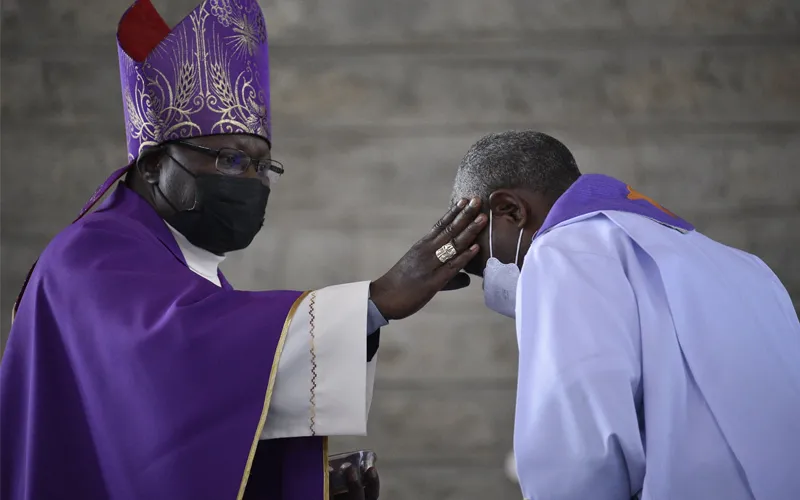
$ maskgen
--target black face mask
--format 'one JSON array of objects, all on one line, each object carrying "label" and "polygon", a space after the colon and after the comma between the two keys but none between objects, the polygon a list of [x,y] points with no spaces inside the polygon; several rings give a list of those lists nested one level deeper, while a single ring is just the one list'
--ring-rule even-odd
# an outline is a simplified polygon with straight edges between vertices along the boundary
[{"label": "black face mask", "polygon": [[194,206],[188,210],[177,210],[156,184],[155,188],[174,211],[172,215],[165,217],[165,221],[186,237],[192,244],[218,255],[247,248],[263,225],[270,189],[258,179],[211,174],[195,175],[176,162],[186,172],[194,177],[196,188],[196,197]]}]

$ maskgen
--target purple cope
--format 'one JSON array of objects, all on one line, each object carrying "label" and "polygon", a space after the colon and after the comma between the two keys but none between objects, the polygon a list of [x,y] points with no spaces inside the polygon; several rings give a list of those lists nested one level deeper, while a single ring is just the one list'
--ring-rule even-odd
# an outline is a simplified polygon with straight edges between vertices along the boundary
[{"label": "purple cope", "polygon": [[148,0],[137,0],[119,21],[118,44],[129,161],[100,186],[75,221],[49,244],[32,270],[15,307],[16,314],[0,370],[0,495],[3,499],[168,500],[213,499],[327,500],[326,440],[320,437],[259,441],[269,405],[278,359],[289,320],[303,293],[296,291],[245,292],[233,290],[221,274],[221,289],[191,271],[167,226],[149,204],[122,183],[95,212],[87,213],[126,172],[144,148],[166,141],[214,134],[249,133],[271,140],[267,32],[257,0],[205,0],[171,31]]}]

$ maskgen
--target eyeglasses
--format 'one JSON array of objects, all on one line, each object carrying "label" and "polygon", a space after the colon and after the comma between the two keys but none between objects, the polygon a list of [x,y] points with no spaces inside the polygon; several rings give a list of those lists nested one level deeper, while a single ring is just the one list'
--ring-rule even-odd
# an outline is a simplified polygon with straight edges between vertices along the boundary
[{"label": "eyeglasses", "polygon": [[258,160],[254,159],[242,151],[237,149],[229,148],[213,149],[182,141],[177,141],[172,144],[177,144],[200,153],[215,157],[215,167],[221,174],[236,176],[244,174],[251,165],[254,165],[254,169],[256,173],[260,178],[265,179],[271,184],[278,180],[285,170],[281,163],[272,159],[268,160]]}]

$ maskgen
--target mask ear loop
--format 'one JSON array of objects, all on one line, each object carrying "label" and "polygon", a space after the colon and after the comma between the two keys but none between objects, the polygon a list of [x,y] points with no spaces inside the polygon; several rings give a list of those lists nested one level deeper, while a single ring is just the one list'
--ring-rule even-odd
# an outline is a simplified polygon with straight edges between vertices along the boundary
[{"label": "mask ear loop", "polygon": [[[196,178],[197,180],[197,175],[192,172],[185,167],[182,163],[175,159],[172,155],[167,152],[166,155],[179,166],[179,168],[192,177],[195,181],[194,199],[192,207],[184,211],[190,212],[196,210],[198,206],[197,194],[198,192]],[[172,205],[170,202],[170,208]]]},{"label": "mask ear loop", "polygon": [[493,249],[492,228],[492,211],[490,208],[489,215],[489,234],[490,258],[493,258]]},{"label": "mask ear loop", "polygon": [[524,230],[521,227],[516,251],[515,264],[516,265],[518,265],[519,254],[520,250],[521,242]]},{"label": "mask ear loop", "polygon": [[[198,206],[197,195],[197,189],[195,189],[193,204],[189,209],[183,210],[179,210],[169,199],[163,192],[158,184],[153,185],[154,192],[157,191],[160,196],[175,213],[184,212],[182,211],[190,212],[196,210]],[[166,156],[173,160],[181,169],[194,178],[197,176],[191,172],[171,155],[167,152],[165,152]],[[136,161],[136,168],[140,175],[142,175],[139,163],[143,156],[140,156]],[[155,152],[155,149],[150,152]],[[160,145],[158,149],[162,148]]]}]

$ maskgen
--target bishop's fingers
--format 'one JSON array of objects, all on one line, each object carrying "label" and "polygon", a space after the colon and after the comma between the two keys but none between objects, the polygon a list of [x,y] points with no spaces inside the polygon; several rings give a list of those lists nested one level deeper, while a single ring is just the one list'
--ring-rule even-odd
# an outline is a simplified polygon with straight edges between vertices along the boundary
[{"label": "bishop's fingers", "polygon": [[466,287],[470,285],[471,280],[469,275],[463,272],[460,272],[457,274],[445,284],[441,291],[447,291],[458,290]]},{"label": "bishop's fingers", "polygon": [[465,199],[461,199],[458,203],[454,204],[440,220],[436,222],[425,239],[434,239],[446,228],[451,224],[456,217],[463,209],[468,204],[469,200]]},{"label": "bishop's fingers", "polygon": [[380,482],[378,473],[376,469],[373,467],[368,469],[364,475],[364,484],[365,500],[377,500],[380,495]]},{"label": "bishop's fingers", "polygon": [[348,492],[346,495],[346,500],[365,500],[365,490],[361,478],[356,469],[355,466],[351,466],[346,472],[346,475],[348,487]]},{"label": "bishop's fingers", "polygon": [[474,244],[466,250],[458,254],[439,268],[435,273],[435,279],[438,283],[438,287],[437,290],[441,290],[478,254],[479,246],[480,245]]},{"label": "bishop's fingers", "polygon": [[488,219],[485,214],[479,214],[476,218],[472,220],[466,228],[456,235],[453,239],[453,244],[458,252],[461,252],[469,247],[483,230],[486,225]]},{"label": "bishop's fingers", "polygon": [[[454,220],[443,229],[434,239],[434,243],[437,248],[453,240],[465,230],[475,219],[479,212],[481,201],[479,198],[473,198],[465,208],[456,216]],[[467,247],[463,246],[456,249],[460,251]]]}]

